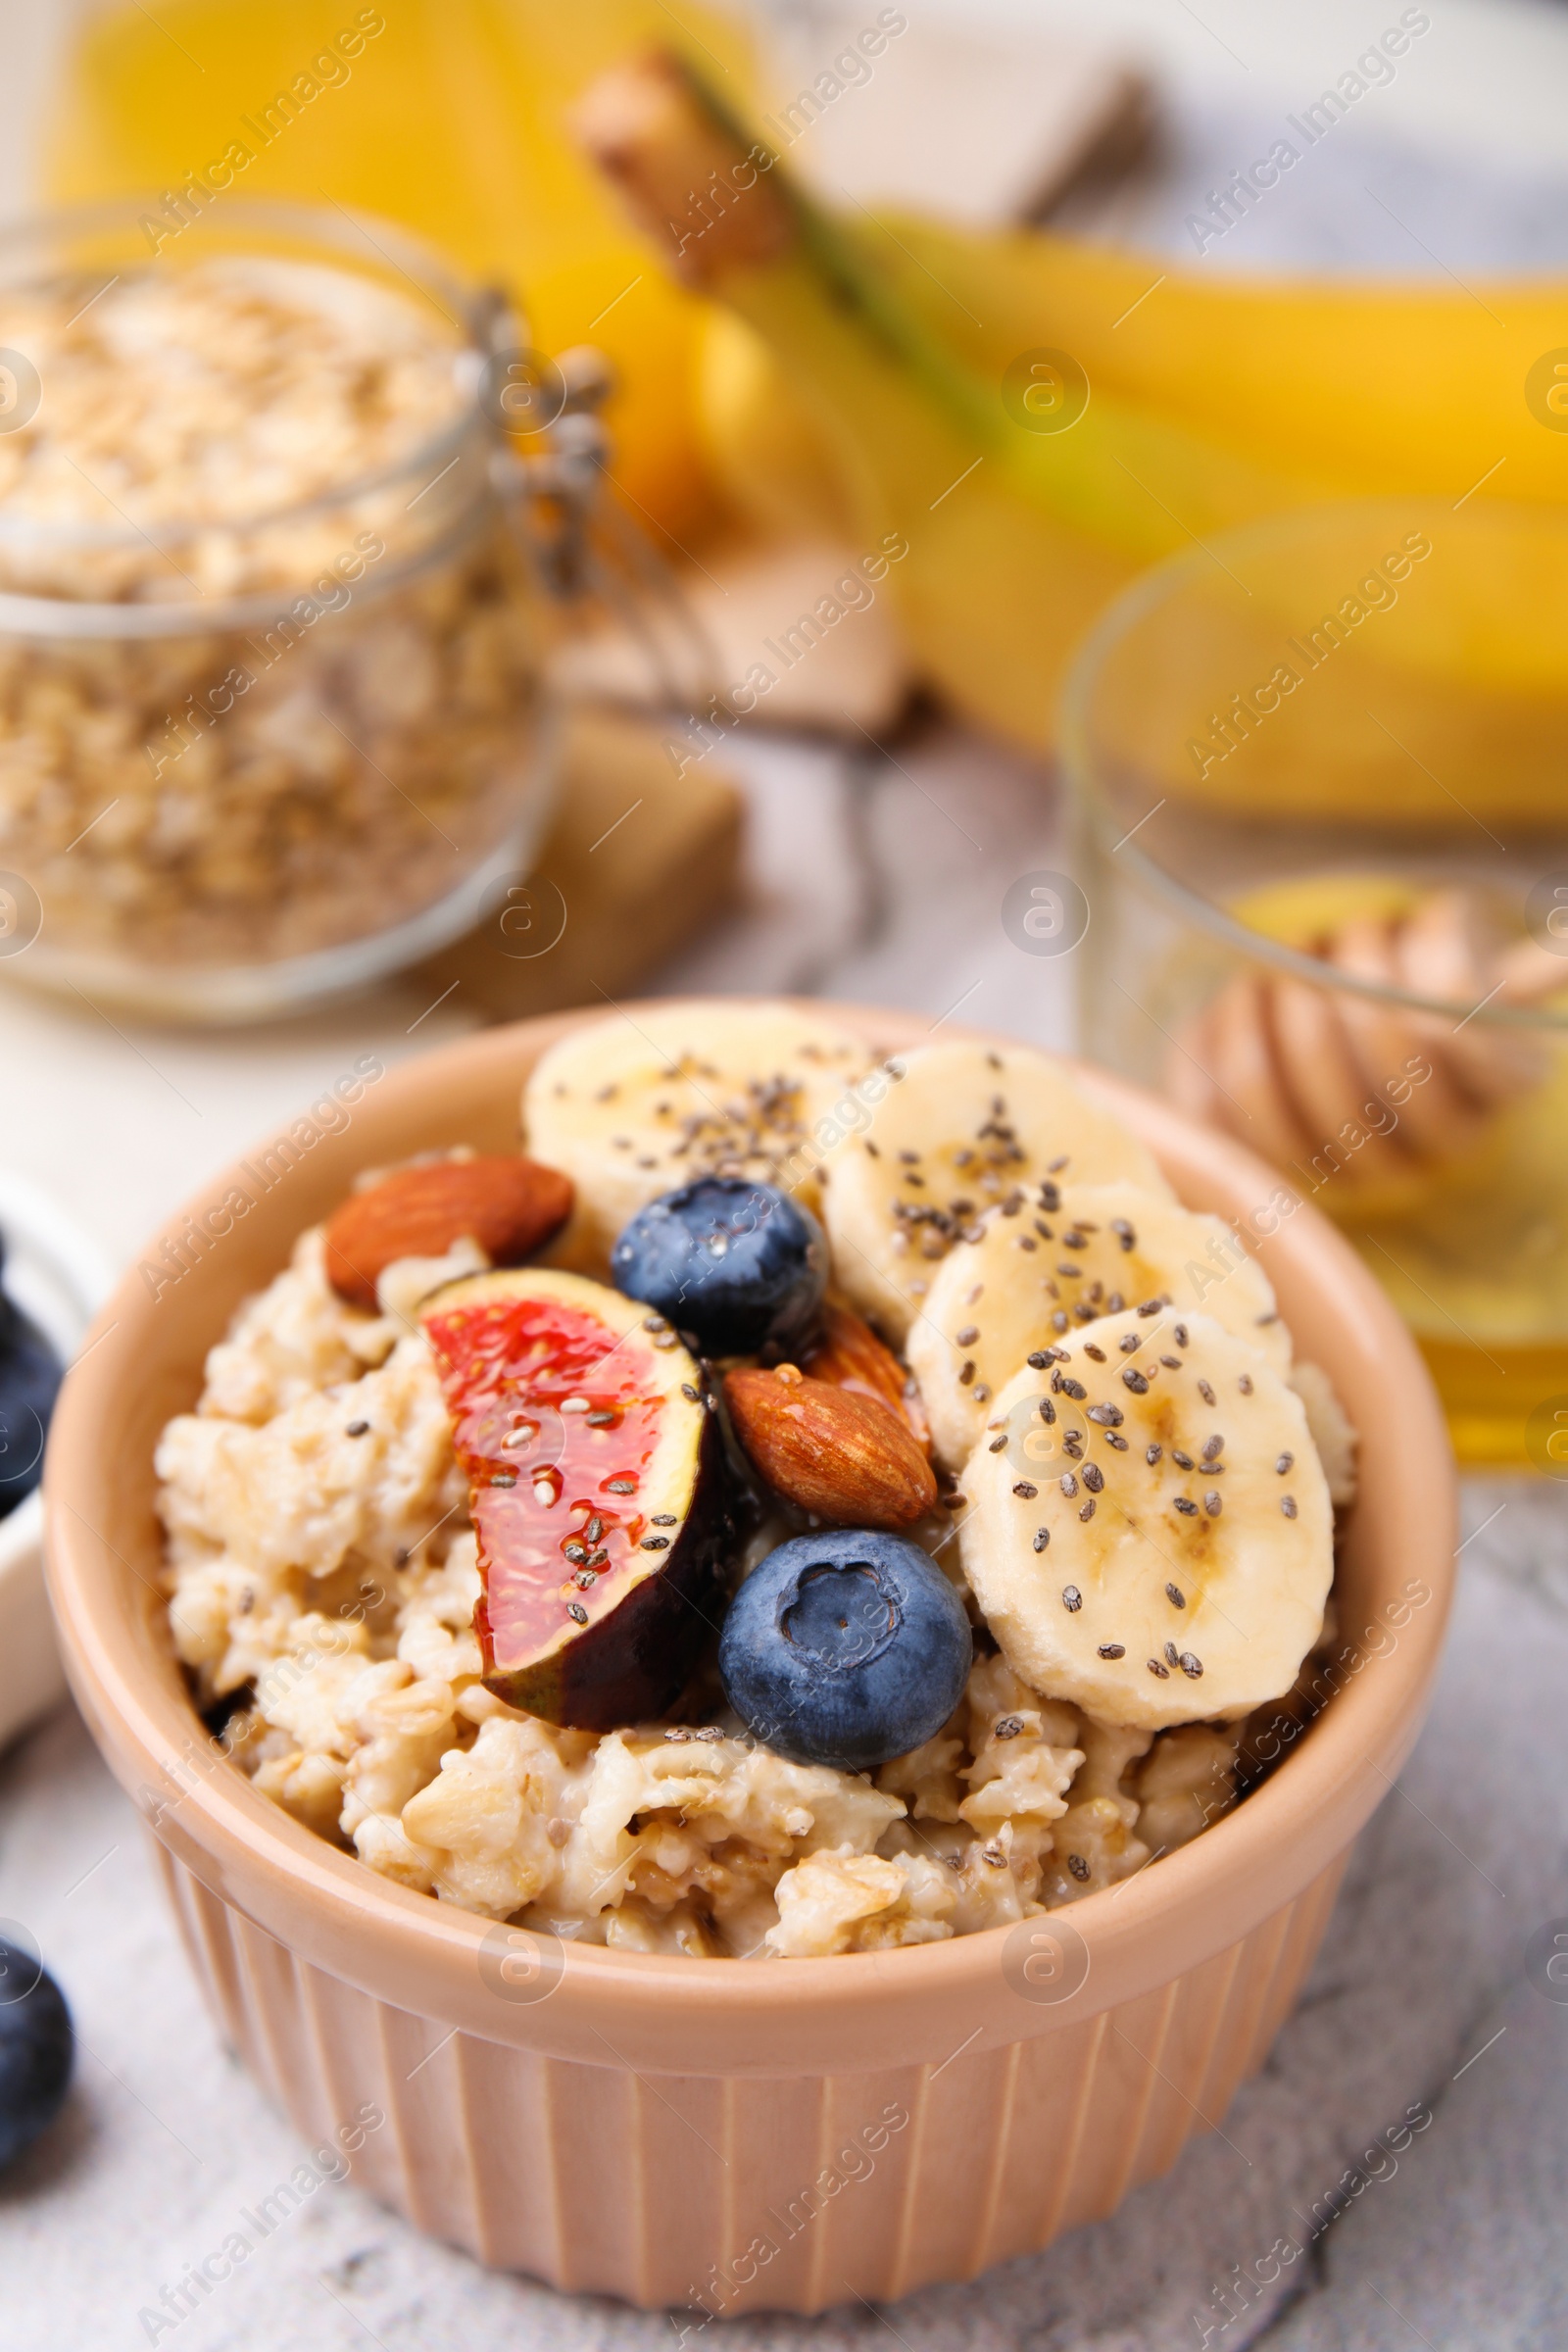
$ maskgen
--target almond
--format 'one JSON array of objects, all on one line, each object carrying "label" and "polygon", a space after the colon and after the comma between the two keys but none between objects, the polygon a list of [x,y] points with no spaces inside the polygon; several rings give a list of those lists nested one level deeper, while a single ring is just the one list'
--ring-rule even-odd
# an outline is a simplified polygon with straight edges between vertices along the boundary
[{"label": "almond", "polygon": [[571,1208],[574,1191],[570,1180],[556,1170],[518,1155],[483,1155],[402,1167],[371,1188],[352,1195],[334,1213],[326,1228],[325,1265],[331,1286],[351,1304],[373,1312],[377,1306],[376,1284],[385,1267],[403,1257],[442,1257],[460,1239],[472,1238],[497,1265],[518,1264],[564,1223]]},{"label": "almond", "polygon": [[790,1364],[772,1371],[741,1370],[725,1376],[724,1393],[736,1436],[762,1476],[784,1498],[839,1526],[900,1527],[909,1524],[936,1503],[936,1484],[931,1468],[910,1430],[890,1403],[803,1374]]},{"label": "almond", "polygon": [[803,1359],[801,1369],[809,1377],[888,1403],[907,1425],[924,1451],[930,1451],[930,1430],[915,1381],[866,1322],[846,1307],[831,1303],[825,1308],[821,1339],[814,1351]]}]

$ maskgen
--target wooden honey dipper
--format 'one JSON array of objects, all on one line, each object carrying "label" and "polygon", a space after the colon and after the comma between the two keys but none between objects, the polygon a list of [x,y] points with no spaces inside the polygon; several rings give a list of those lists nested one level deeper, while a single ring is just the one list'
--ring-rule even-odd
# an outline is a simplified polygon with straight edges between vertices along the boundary
[{"label": "wooden honey dipper", "polygon": [[1470,1018],[1486,1004],[1530,1007],[1568,988],[1568,957],[1526,938],[1503,948],[1487,939],[1475,898],[1461,890],[1441,890],[1400,913],[1357,913],[1304,949],[1345,976],[1463,1008],[1453,1020],[1256,969],[1237,972],[1187,1025],[1166,1063],[1166,1092],[1183,1107],[1280,1164],[1361,1183],[1405,1181],[1474,1144],[1494,1112],[1544,1078],[1550,1056],[1541,1039],[1504,1028],[1474,1028]]}]

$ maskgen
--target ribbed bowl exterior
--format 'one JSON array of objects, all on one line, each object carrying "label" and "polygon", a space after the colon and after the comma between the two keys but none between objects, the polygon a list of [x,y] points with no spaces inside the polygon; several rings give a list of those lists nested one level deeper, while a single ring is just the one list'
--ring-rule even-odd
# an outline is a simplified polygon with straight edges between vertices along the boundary
[{"label": "ribbed bowl exterior", "polygon": [[305,1962],[218,1897],[155,1840],[165,1885],[196,1975],[223,2036],[313,2145],[333,2143],[341,2122],[372,2108],[386,2119],[353,2159],[354,2178],[420,2229],[498,2268],[525,2272],[560,2287],[722,2316],[762,2308],[811,2313],[855,2296],[890,2301],[937,2280],[962,2279],[1111,2212],[1134,2185],[1166,2172],[1193,2133],[1219,2126],[1240,2083],[1262,2064],[1319,1945],[1345,1864],[1340,1859],[1250,1934],[1151,1993],[1031,2038],[932,2063],[820,2077],[646,2076],[614,2062],[595,2067],[497,2043],[389,2005]]},{"label": "ribbed bowl exterior", "polygon": [[[1045,2245],[1166,2169],[1193,2133],[1220,2127],[1238,2085],[1266,2056],[1319,1942],[1349,1847],[1415,1740],[1436,1669],[1453,1574],[1455,1493],[1443,1419],[1416,1350],[1378,1286],[1336,1232],[1250,1156],[1130,1088],[1083,1074],[1150,1143],[1184,1200],[1220,1213],[1258,1246],[1300,1353],[1328,1365],[1361,1439],[1362,1494],[1341,1533],[1333,1700],[1262,1787],[1200,1837],[1122,1884],[1038,1921],[905,1950],[756,1964],[623,1952],[525,1936],[388,1883],[269,1803],[205,1736],[167,1638],[152,1458],[160,1428],[198,1394],[204,1356],[239,1303],[283,1265],[297,1232],[331,1210],[359,1169],[456,1144],[514,1149],[518,1088],[535,1058],[582,1014],[490,1031],[398,1070],[177,1284],[122,1283],[67,1382],[52,1431],[45,1482],[51,1592],[72,1686],[100,1748],[148,1824],[184,1939],[221,2032],[314,2145],[351,2145],[353,2175],[424,2231],[555,2284],[703,2316],[893,2298]],[[916,1046],[929,1033],[908,1015],[830,1007],[882,1051]],[[226,1198],[234,1176],[220,1175],[173,1232]]]}]

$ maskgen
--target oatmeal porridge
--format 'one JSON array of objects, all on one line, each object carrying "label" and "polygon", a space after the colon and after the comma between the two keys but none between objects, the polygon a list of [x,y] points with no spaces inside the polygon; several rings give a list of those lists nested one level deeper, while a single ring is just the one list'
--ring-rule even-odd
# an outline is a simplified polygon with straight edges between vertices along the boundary
[{"label": "oatmeal porridge", "polygon": [[[1354,1442],[1322,1372],[1297,1363],[1255,1260],[1223,1302],[1190,1296],[1217,1221],[1179,1208],[1146,1155],[1043,1054],[939,1045],[889,1059],[791,1007],[662,1007],[635,1053],[619,1018],[575,1030],[536,1066],[522,1111],[529,1157],[452,1152],[368,1176],[212,1348],[197,1407],[168,1424],[158,1451],[172,1642],[229,1757],[269,1798],[388,1879],[475,1913],[622,1949],[734,1957],[813,1957],[931,1941],[1009,1923],[1106,1889],[1196,1838],[1258,1778],[1249,1728],[1295,1707],[1330,1604],[1335,1512],[1354,1496]],[[922,1191],[947,1218],[910,1253],[895,1247]]]}]

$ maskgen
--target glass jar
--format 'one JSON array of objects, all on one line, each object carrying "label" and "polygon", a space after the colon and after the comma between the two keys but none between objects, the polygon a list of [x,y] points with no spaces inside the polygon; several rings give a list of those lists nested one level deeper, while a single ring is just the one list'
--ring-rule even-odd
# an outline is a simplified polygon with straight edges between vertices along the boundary
[{"label": "glass jar", "polygon": [[[494,297],[463,285],[426,251],[381,220],[214,192],[84,208],[24,225],[0,240],[0,971],[160,1017],[211,1022],[261,1017],[362,985],[438,948],[473,924],[500,879],[526,867],[551,802],[541,604],[505,488],[512,461],[486,389],[507,325]],[[104,371],[115,397],[93,399],[94,368]]]},{"label": "glass jar", "polygon": [[1073,789],[1076,870],[1089,904],[1079,972],[1085,1051],[1230,1131],[1281,1170],[1280,1185],[1262,1190],[1246,1238],[1258,1247],[1306,1199],[1335,1218],[1401,1307],[1434,1370],[1462,1458],[1568,1474],[1568,527],[1547,510],[1461,500],[1456,509],[1405,501],[1298,513],[1216,538],[1148,575],[1109,612],[1083,650],[1065,695],[1064,755]]}]

